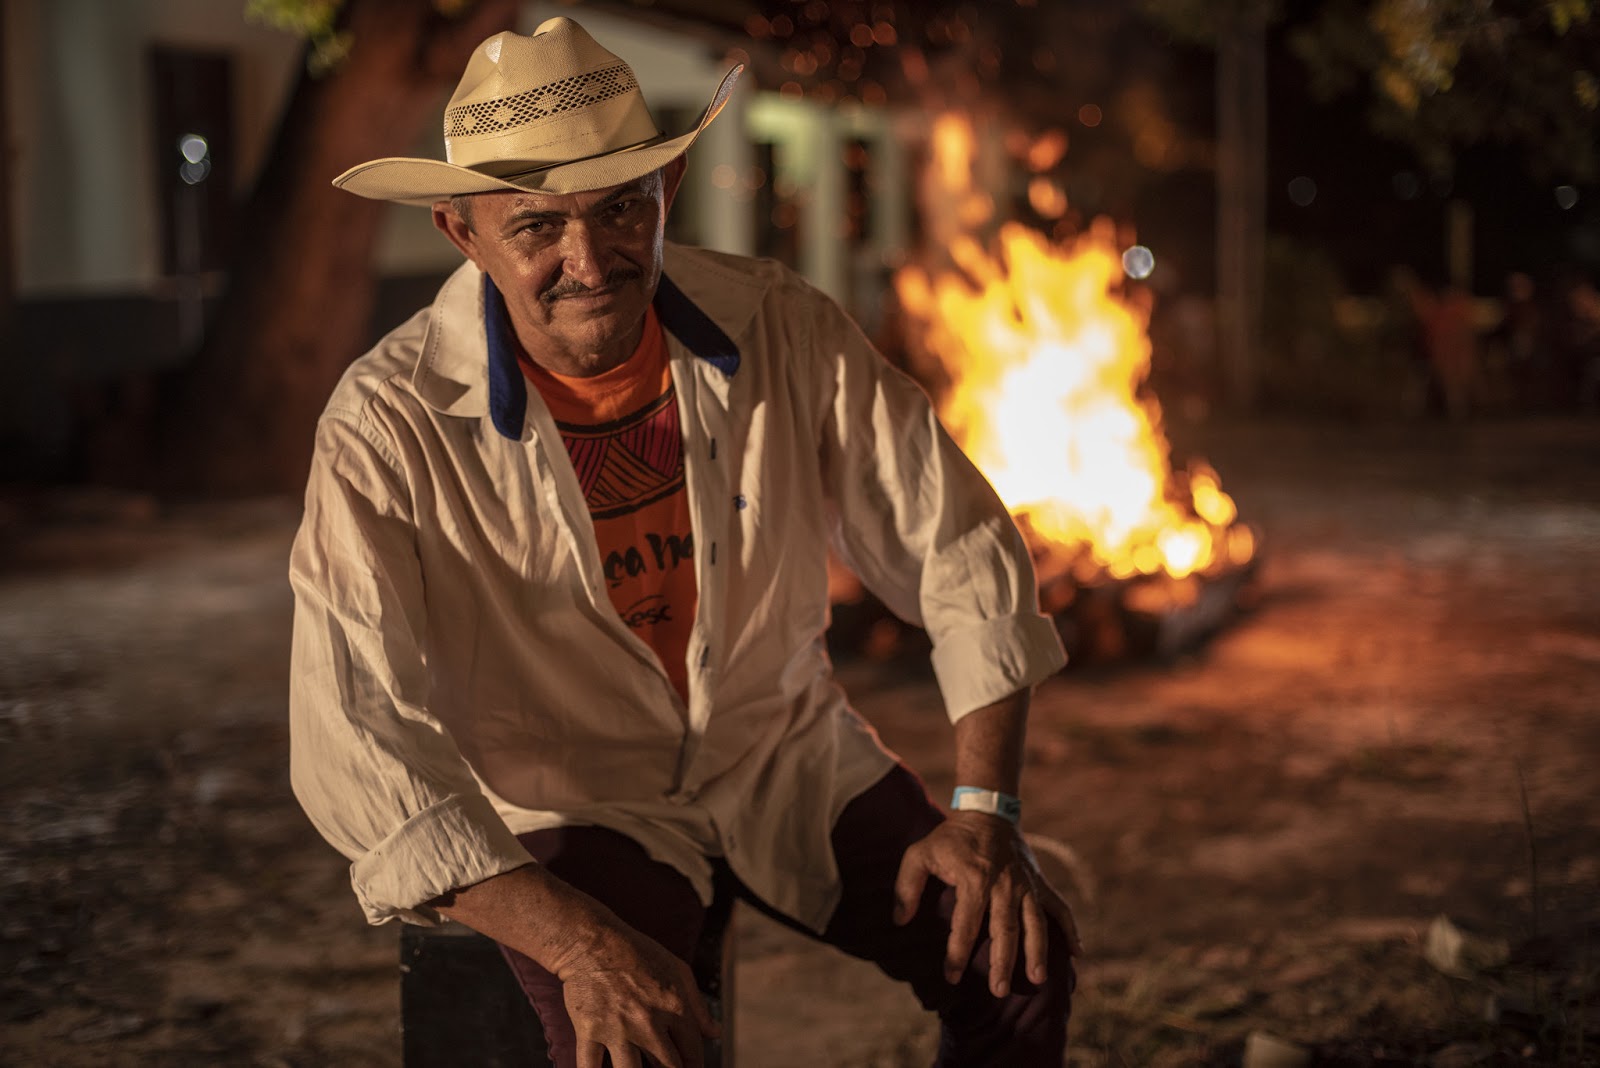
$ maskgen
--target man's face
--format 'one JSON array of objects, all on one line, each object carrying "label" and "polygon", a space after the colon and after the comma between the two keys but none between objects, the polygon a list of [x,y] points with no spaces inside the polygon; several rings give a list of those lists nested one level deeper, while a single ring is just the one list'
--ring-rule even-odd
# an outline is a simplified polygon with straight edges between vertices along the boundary
[{"label": "man's face", "polygon": [[493,280],[503,296],[517,337],[533,361],[562,375],[593,375],[622,363],[634,350],[640,338],[645,311],[652,300],[661,274],[665,214],[683,168],[679,164],[629,183],[601,190],[562,195],[512,191],[472,195],[466,218],[447,201],[434,206],[434,223]]}]

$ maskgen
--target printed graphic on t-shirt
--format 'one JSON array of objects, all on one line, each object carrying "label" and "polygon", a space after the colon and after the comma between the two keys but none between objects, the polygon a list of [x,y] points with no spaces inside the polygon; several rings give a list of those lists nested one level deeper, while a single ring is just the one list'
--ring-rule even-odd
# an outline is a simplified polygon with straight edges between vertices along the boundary
[{"label": "printed graphic on t-shirt", "polygon": [[557,422],[593,521],[607,584],[618,612],[626,624],[653,645],[679,657],[695,602],[693,533],[684,490],[684,468],[675,389],[669,385],[660,397],[623,418],[596,425]]},{"label": "printed graphic on t-shirt", "polygon": [[679,418],[674,389],[669,389],[652,404],[620,420],[595,426],[580,426],[564,423],[557,424],[578,476],[591,516],[597,520],[619,517],[637,510],[682,489],[684,474]]},{"label": "printed graphic on t-shirt", "polygon": [[636,352],[624,363],[592,377],[563,377],[547,371],[522,354],[518,357],[525,375],[544,397],[565,446],[589,511],[610,601],[625,624],[656,653],[679,696],[688,701],[686,656],[697,605],[693,528],[688,499],[679,413],[664,334],[651,309]]},{"label": "printed graphic on t-shirt", "polygon": [[[642,531],[643,544],[631,544],[624,548],[614,548],[605,553],[603,565],[608,584],[612,588],[620,587],[628,579],[637,578],[650,572],[665,573],[676,569],[687,562],[692,566],[693,546],[692,532],[681,535]],[[626,616],[641,606],[635,605],[622,613]],[[660,622],[660,612],[657,617],[646,622]]]}]

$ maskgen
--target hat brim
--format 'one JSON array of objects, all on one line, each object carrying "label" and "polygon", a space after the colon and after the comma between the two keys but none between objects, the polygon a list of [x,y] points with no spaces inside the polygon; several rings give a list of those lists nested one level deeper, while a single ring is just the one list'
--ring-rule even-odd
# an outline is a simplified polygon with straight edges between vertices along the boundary
[{"label": "hat brim", "polygon": [[725,75],[709,104],[692,130],[666,141],[651,141],[592,157],[500,177],[472,168],[428,158],[397,157],[378,159],[354,166],[333,180],[335,186],[362,197],[424,207],[454,196],[507,190],[556,194],[566,194],[603,189],[633,181],[680,157],[724,108],[744,67],[739,64]]}]

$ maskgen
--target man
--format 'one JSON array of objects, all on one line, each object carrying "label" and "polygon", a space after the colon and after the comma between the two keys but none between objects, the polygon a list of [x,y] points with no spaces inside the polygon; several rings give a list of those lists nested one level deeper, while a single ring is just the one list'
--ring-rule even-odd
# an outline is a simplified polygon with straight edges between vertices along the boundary
[{"label": "man", "polygon": [[[1053,625],[1038,614],[1029,556],[994,493],[940,429],[923,393],[879,358],[837,307],[779,265],[665,245],[662,229],[692,141],[721,108],[739,71],[729,73],[696,128],[672,139],[656,131],[630,69],[571,20],[553,18],[529,37],[503,32],[478,47],[445,114],[447,161],[384,159],[352,169],[335,182],[360,195],[422,205],[467,259],[432,304],[352,365],[322,417],[302,528],[294,548],[293,787],[315,825],[352,863],[352,883],[370,921],[455,919],[496,939],[541,1016],[558,1065],[700,1065],[703,1039],[716,1033],[686,967],[720,868],[754,906],[905,979],[945,1023],[941,1064],[1060,1065],[1071,986],[1072,916],[1040,875],[1016,827],[1023,729],[1030,688],[1063,662]],[[831,541],[896,612],[927,627],[957,749],[958,803],[947,817],[845,703],[825,656],[826,548]]]}]

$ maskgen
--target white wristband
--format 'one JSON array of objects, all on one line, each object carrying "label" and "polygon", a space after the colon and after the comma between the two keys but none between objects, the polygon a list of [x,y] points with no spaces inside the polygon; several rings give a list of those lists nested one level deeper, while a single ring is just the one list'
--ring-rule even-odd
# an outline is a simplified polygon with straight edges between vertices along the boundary
[{"label": "white wristband", "polygon": [[971,787],[960,786],[955,789],[951,804],[953,808],[959,811],[977,811],[1001,817],[1015,825],[1020,823],[1021,803],[1017,797],[1002,792]]}]

